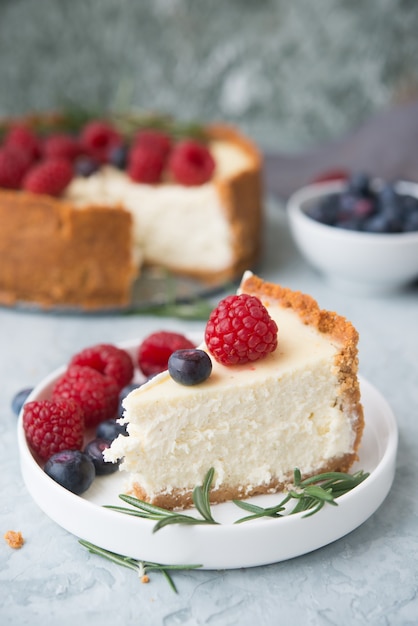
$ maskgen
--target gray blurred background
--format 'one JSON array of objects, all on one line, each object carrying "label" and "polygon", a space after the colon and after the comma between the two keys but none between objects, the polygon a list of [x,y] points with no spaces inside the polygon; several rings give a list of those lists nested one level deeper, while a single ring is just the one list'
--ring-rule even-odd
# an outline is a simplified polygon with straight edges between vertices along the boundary
[{"label": "gray blurred background", "polygon": [[418,92],[418,3],[414,0],[337,1],[321,0],[0,0],[0,116],[54,108],[73,103],[103,110],[137,107],[147,110],[153,109],[172,114],[186,120],[227,120],[237,124],[267,150],[296,152],[341,135],[396,102],[404,101]]}]

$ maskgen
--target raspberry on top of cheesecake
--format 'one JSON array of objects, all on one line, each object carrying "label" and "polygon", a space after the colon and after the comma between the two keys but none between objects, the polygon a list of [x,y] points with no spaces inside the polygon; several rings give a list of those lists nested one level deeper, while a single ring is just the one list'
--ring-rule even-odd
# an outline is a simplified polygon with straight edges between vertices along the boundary
[{"label": "raspberry on top of cheesecake", "polygon": [[[118,437],[104,455],[108,461],[122,460],[120,470],[127,472],[127,490],[141,499],[166,508],[184,508],[191,504],[193,486],[202,483],[207,471],[213,467],[215,471],[213,487],[209,497],[213,503],[280,491],[292,478],[295,467],[305,477],[326,471],[347,471],[356,459],[364,425],[357,371],[357,350],[358,334],[350,322],[335,313],[321,310],[311,297],[261,280],[251,273],[245,273],[237,296],[220,304],[210,318],[206,328],[205,341],[200,347],[212,358],[211,374],[204,382],[191,386],[179,384],[165,371],[128,395],[124,403],[128,437]],[[241,295],[256,301],[246,309],[239,299]]]},{"label": "raspberry on top of cheesecake", "polygon": [[255,145],[235,129],[222,125],[200,127],[178,124],[159,117],[140,119],[120,116],[112,120],[83,119],[76,124],[60,115],[30,117],[22,123],[0,123],[0,218],[4,227],[0,233],[0,303],[33,302],[44,306],[73,305],[88,309],[126,305],[130,302],[132,285],[144,265],[158,266],[170,272],[198,278],[209,284],[234,278],[256,261],[261,247],[262,209],[261,156]]}]

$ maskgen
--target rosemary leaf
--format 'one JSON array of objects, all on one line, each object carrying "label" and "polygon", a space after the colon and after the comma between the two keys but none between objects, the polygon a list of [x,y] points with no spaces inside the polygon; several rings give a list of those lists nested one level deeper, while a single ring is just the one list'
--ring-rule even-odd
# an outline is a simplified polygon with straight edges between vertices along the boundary
[{"label": "rosemary leaf", "polygon": [[201,568],[203,566],[199,564],[177,564],[173,565],[167,564],[162,564],[140,560],[138,560],[115,553],[99,547],[85,540],[79,539],[79,543],[85,547],[91,553],[102,557],[114,563],[134,570],[141,576],[146,574],[146,572],[155,571],[161,572],[174,592],[177,593],[177,589],[172,578],[168,571],[192,570]]},{"label": "rosemary leaf", "polygon": [[[298,513],[305,513],[304,517],[310,516],[320,511],[325,504],[338,505],[337,499],[357,486],[367,478],[369,474],[361,470],[352,475],[340,472],[329,472],[316,475],[302,480],[299,468],[294,469],[294,488],[289,488],[286,494],[276,506],[264,508],[248,502],[236,500],[233,501],[236,506],[250,513],[250,515],[240,518],[233,523],[237,524],[265,517],[277,518]],[[122,493],[119,497],[134,508],[119,507],[110,505],[105,507],[119,512],[156,521],[153,529],[153,533],[169,525],[178,524],[190,525],[218,524],[213,517],[210,502],[210,495],[214,474],[214,469],[210,468],[206,475],[202,484],[195,487],[192,496],[195,507],[201,516],[200,518],[187,514],[162,508]],[[286,512],[286,506],[291,500],[295,501],[293,508]]]},{"label": "rosemary leaf", "polygon": [[206,322],[213,307],[210,303],[204,300],[199,299],[184,303],[171,303],[143,306],[127,311],[126,315],[151,315],[159,317],[172,317],[187,320],[202,320]]},{"label": "rosemary leaf", "polygon": [[193,501],[195,506],[198,511],[207,522],[215,524],[218,523],[212,518],[210,503],[209,494],[213,479],[214,474],[214,470],[212,467],[208,472],[205,478],[202,486],[196,486],[193,491]]},{"label": "rosemary leaf", "polygon": [[79,539],[79,543],[88,549],[89,552],[103,557],[117,564],[136,570],[138,569],[138,564],[136,560],[104,549],[89,542],[81,539]]},{"label": "rosemary leaf", "polygon": [[352,475],[340,472],[331,472],[319,474],[308,478],[302,481],[300,471],[297,467],[294,471],[294,489],[290,489],[284,499],[275,507],[263,508],[245,502],[234,501],[235,505],[254,514],[239,519],[234,523],[241,523],[263,517],[282,517],[281,513],[285,509],[284,505],[291,500],[296,500],[295,506],[286,514],[290,515],[305,512],[304,517],[308,517],[320,511],[325,504],[338,505],[336,499],[353,489],[366,479],[370,475],[362,470]]},{"label": "rosemary leaf", "polygon": [[204,519],[195,518],[188,515],[179,514],[174,515],[169,515],[160,519],[155,525],[153,529],[153,533],[157,531],[166,526],[174,524],[193,525],[199,525],[203,524],[212,523]]},{"label": "rosemary leaf", "polygon": [[151,514],[160,515],[175,514],[172,512],[144,501],[138,499],[132,496],[126,494],[122,494],[118,497],[124,501],[132,506],[139,508]]}]

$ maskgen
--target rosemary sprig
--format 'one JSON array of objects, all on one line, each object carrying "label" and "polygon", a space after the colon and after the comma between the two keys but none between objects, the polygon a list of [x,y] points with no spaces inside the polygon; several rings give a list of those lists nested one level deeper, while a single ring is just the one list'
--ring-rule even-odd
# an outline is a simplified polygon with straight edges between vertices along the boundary
[{"label": "rosemary sprig", "polygon": [[[290,488],[285,496],[276,506],[264,508],[248,502],[233,500],[238,507],[252,514],[239,519],[234,523],[241,523],[263,517],[281,517],[307,511],[303,517],[308,517],[320,511],[325,504],[338,505],[336,499],[352,490],[367,478],[369,474],[361,470],[353,474],[338,472],[329,472],[316,475],[301,481],[301,472],[296,468],[294,472],[294,488]],[[288,513],[285,506],[292,500],[297,500],[294,506]]]},{"label": "rosemary sprig", "polygon": [[209,494],[213,479],[215,469],[211,468],[206,475],[202,485],[194,488],[192,496],[194,506],[200,514],[201,518],[162,508],[143,501],[131,496],[124,494],[119,495],[119,498],[134,508],[118,507],[111,504],[105,507],[122,513],[147,519],[157,521],[153,529],[153,533],[168,525],[177,524],[193,525],[208,524],[217,524],[212,515],[209,499]]},{"label": "rosemary sprig", "polygon": [[[277,518],[303,512],[307,512],[302,517],[308,517],[320,511],[326,503],[337,507],[336,499],[352,490],[367,478],[370,474],[361,470],[353,474],[338,472],[329,472],[315,475],[302,481],[300,472],[297,467],[294,471],[294,485],[288,489],[286,495],[277,505],[265,508],[246,501],[232,500],[236,506],[251,514],[233,522],[237,524],[253,520],[263,517],[270,517]],[[202,524],[218,524],[212,516],[210,501],[210,490],[215,470],[211,468],[205,477],[202,486],[196,486],[193,491],[192,498],[195,507],[200,514],[200,518],[156,506],[125,494],[118,496],[133,508],[128,508],[108,505],[107,508],[126,514],[156,521],[153,533],[168,525],[177,524],[193,525]],[[288,510],[287,504],[293,500],[297,500],[292,509]]]},{"label": "rosemary sprig", "polygon": [[88,549],[89,552],[100,556],[114,563],[131,569],[137,572],[140,579],[145,582],[148,572],[155,571],[161,572],[174,592],[177,593],[177,589],[169,572],[174,570],[191,570],[199,568],[203,566],[195,564],[179,565],[160,564],[152,562],[140,560],[125,556],[106,550],[87,541],[79,539],[79,543]]},{"label": "rosemary sprig", "polygon": [[[126,112],[98,111],[71,104],[56,112],[40,112],[24,117],[25,122],[39,135],[44,135],[54,132],[78,133],[88,121],[95,119],[107,120],[112,123],[124,137],[128,141],[137,130],[152,128],[158,130],[165,131],[177,140],[185,138],[192,138],[207,142],[207,135],[203,125],[196,122],[182,122],[168,115],[133,110]],[[9,120],[0,119],[0,138],[7,131],[10,124]]]},{"label": "rosemary sprig", "polygon": [[161,317],[172,317],[185,320],[199,320],[206,321],[214,306],[207,301],[202,299],[197,299],[189,302],[179,303],[171,302],[160,304],[141,306],[128,311],[127,311],[126,315],[140,314],[143,315],[151,315]]},{"label": "rosemary sprig", "polygon": [[[232,501],[239,507],[251,514],[235,521],[236,524],[264,517],[278,518],[307,511],[302,517],[308,517],[320,511],[325,504],[338,505],[336,499],[352,490],[367,478],[370,474],[361,470],[353,474],[338,472],[327,472],[302,480],[300,471],[296,468],[294,472],[294,483],[285,496],[276,506],[264,508],[248,502],[236,500]],[[211,468],[206,475],[202,485],[194,488],[192,496],[194,505],[202,518],[197,518],[192,516],[161,508],[125,494],[119,496],[125,503],[130,504],[132,508],[121,507],[110,505],[105,507],[122,513],[156,521],[153,532],[171,524],[184,524],[188,525],[205,524],[217,524],[212,515],[210,503],[210,492],[215,470]],[[87,548],[90,552],[103,557],[115,563],[136,571],[143,581],[147,580],[146,572],[159,571],[164,575],[174,592],[178,593],[169,571],[174,570],[191,570],[199,568],[203,565],[174,565],[160,564],[136,559],[111,552],[84,540],[79,540],[80,544]],[[292,499],[297,501],[295,505],[289,512],[286,506]]]}]

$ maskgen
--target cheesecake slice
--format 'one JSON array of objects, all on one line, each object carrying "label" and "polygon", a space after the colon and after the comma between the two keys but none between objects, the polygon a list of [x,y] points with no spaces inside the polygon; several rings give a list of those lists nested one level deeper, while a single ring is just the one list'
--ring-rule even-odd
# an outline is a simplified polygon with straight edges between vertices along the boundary
[{"label": "cheesecake slice", "polygon": [[257,362],[241,365],[224,366],[213,359],[212,375],[204,382],[192,387],[179,385],[165,371],[125,398],[125,420],[128,424],[129,437],[117,437],[105,456],[109,460],[123,459],[120,469],[128,473],[127,490],[141,499],[166,508],[183,508],[190,505],[193,487],[201,483],[212,466],[216,472],[210,497],[213,503],[280,491],[293,477],[293,470],[298,467],[304,477],[327,471],[348,471],[356,459],[364,425],[357,372],[358,367],[357,350],[358,334],[350,322],[335,313],[321,310],[310,296],[268,283],[248,272],[244,275],[239,291],[259,298],[278,327],[278,348]]}]

